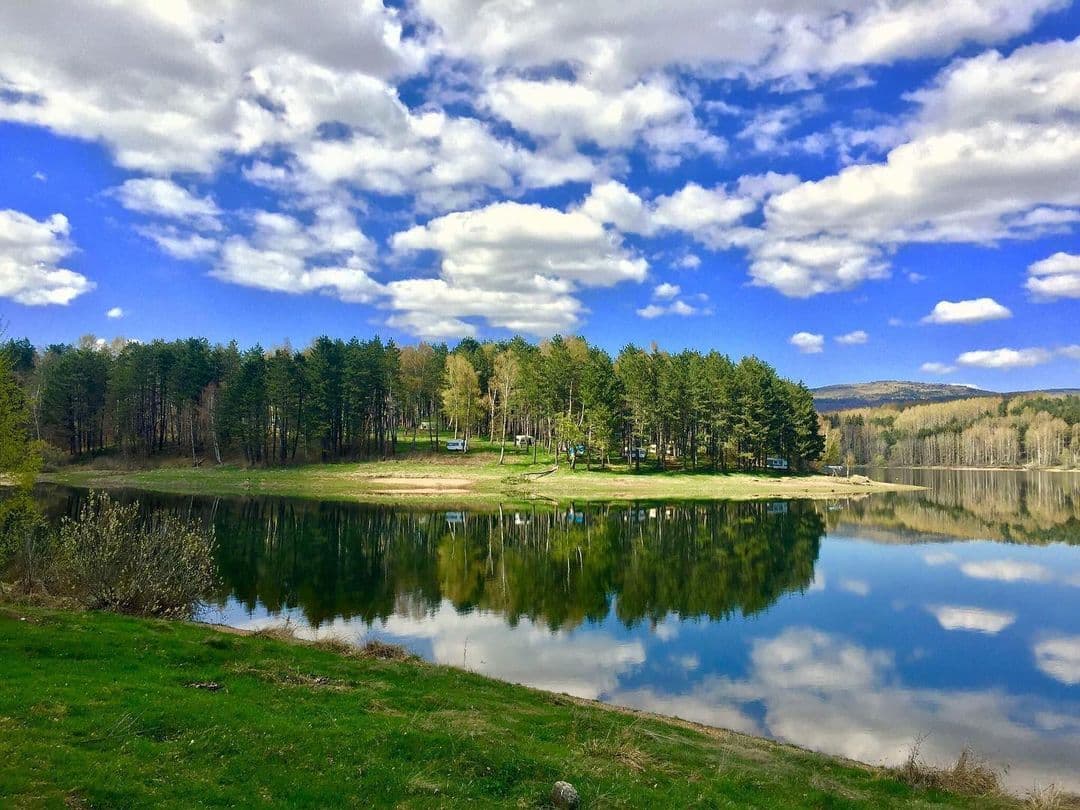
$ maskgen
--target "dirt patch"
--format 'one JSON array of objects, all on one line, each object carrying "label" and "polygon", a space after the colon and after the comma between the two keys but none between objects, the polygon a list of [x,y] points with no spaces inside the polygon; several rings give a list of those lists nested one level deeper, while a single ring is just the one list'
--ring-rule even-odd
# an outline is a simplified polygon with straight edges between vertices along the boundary
[{"label": "dirt patch", "polygon": [[375,486],[405,491],[409,491],[418,489],[435,492],[456,491],[465,491],[471,488],[475,482],[471,478],[431,476],[378,476],[374,477],[364,477],[365,481]]}]

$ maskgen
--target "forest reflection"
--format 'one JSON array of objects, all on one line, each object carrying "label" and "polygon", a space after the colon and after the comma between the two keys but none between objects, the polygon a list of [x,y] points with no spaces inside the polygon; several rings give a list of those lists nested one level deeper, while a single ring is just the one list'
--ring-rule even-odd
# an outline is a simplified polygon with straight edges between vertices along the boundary
[{"label": "forest reflection", "polygon": [[869,539],[897,542],[927,541],[936,538],[983,539],[1037,545],[1059,542],[1080,545],[1080,473],[1040,471],[918,469],[875,469],[869,474],[876,479],[925,486],[925,491],[847,500],[829,510],[828,528],[830,532],[850,533],[855,530]]},{"label": "forest reflection", "polygon": [[499,612],[513,626],[523,617],[556,630],[606,618],[612,610],[626,626],[662,620],[667,614],[715,619],[760,612],[786,592],[803,589],[811,582],[825,524],[817,511],[802,504],[717,504],[659,508],[651,507],[510,511],[490,513],[419,513],[379,507],[334,506],[281,501],[249,501],[220,509],[214,519],[221,542],[219,562],[223,582],[222,601],[230,595],[250,609],[260,604],[273,613],[297,606],[314,627],[337,617],[372,620],[435,610],[445,598],[461,612],[476,609]]},{"label": "forest reflection", "polygon": [[[669,506],[641,505],[555,509],[544,506],[487,512],[416,512],[389,507],[265,498],[239,499],[180,498],[139,493],[143,508],[181,510],[216,526],[221,587],[212,601],[223,607],[230,598],[252,611],[261,606],[271,613],[298,609],[314,628],[336,618],[358,618],[369,623],[397,614],[420,617],[447,600],[459,611],[483,610],[500,613],[511,626],[524,618],[550,629],[567,629],[614,614],[625,626],[659,622],[670,614],[716,619],[762,612],[786,592],[805,590],[811,584],[825,526],[822,513],[809,502],[716,503]],[[53,499],[53,511],[75,512],[79,495]]]}]

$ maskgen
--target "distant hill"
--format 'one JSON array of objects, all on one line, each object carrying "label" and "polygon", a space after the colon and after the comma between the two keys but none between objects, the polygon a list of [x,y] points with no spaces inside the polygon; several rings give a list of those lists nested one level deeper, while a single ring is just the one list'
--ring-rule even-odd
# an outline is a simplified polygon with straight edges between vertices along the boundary
[{"label": "distant hill", "polygon": [[823,412],[884,405],[949,401],[981,396],[993,396],[997,393],[962,385],[905,381],[876,381],[863,383],[831,385],[813,389],[815,405],[819,411]]},{"label": "distant hill", "polygon": [[[832,385],[813,389],[815,405],[819,412],[829,412],[854,408],[934,402],[941,402],[987,396],[1001,396],[1003,392],[995,392],[963,385],[906,381],[876,381],[874,382]],[[1080,389],[1049,389],[1041,392],[1049,394],[1080,394]],[[1021,392],[1010,392],[1009,396],[1033,391]]]}]

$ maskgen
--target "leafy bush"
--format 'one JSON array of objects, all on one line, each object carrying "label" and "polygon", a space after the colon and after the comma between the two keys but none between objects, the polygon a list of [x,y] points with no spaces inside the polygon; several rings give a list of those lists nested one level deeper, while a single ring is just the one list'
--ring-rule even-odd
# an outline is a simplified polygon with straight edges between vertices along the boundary
[{"label": "leafy bush", "polygon": [[50,572],[52,562],[54,539],[28,491],[18,489],[6,496],[0,503],[0,579],[12,577],[27,594],[34,591],[36,587],[43,585]]},{"label": "leafy bush", "polygon": [[59,530],[57,564],[58,575],[72,594],[87,607],[125,613],[182,618],[190,617],[198,601],[215,582],[213,530],[166,512],[157,512],[144,517],[137,503],[122,505],[103,493],[90,493],[76,519],[64,518]]}]

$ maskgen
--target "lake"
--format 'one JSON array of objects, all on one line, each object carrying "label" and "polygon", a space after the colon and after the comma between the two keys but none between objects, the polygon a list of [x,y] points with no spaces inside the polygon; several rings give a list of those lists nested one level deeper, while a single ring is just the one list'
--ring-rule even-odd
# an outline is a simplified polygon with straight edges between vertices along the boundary
[{"label": "lake", "polygon": [[[373,637],[402,644],[425,658],[519,683],[734,729],[876,764],[899,764],[918,740],[925,761],[945,764],[967,746],[997,766],[1008,766],[1007,783],[1019,791],[1050,782],[1080,792],[1080,474],[880,469],[875,477],[929,486],[928,491],[816,502],[803,501],[508,508],[498,511],[425,511],[271,498],[207,498],[124,493],[149,508],[173,509],[215,524],[222,586],[198,618],[246,629],[287,622],[304,636],[362,642]],[[83,493],[50,486],[40,494],[50,515],[73,514]]]}]

